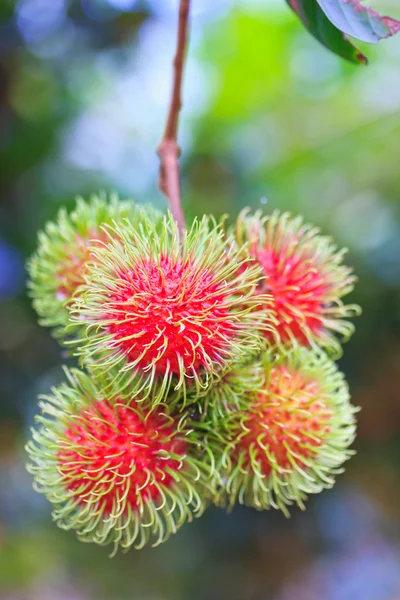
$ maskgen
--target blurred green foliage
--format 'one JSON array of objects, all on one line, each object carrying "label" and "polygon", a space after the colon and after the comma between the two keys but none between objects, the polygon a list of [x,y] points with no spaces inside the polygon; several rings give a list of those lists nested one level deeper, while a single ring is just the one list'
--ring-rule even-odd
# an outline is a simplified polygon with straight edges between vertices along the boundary
[{"label": "blurred green foliage", "polygon": [[63,533],[52,525],[47,504],[31,490],[31,478],[25,473],[23,444],[36,409],[36,397],[62,378],[60,366],[65,359],[47,331],[38,327],[25,290],[23,263],[35,246],[36,231],[65,204],[72,207],[74,196],[106,188],[165,207],[156,186],[158,165],[155,149],[162,132],[170,90],[176,2],[120,0],[4,0],[0,4],[0,578],[0,600],[290,600],[397,600],[400,596],[400,441],[400,257],[400,37],[369,49],[370,67],[355,67],[330,54],[305,31],[284,3],[230,0],[194,2],[191,47],[186,73],[181,135],[184,202],[188,217],[207,212],[236,214],[242,207],[289,210],[301,214],[350,248],[349,259],[361,279],[352,300],[365,308],[354,337],[346,347],[342,365],[351,383],[355,404],[361,405],[358,453],[333,491],[311,500],[308,511],[287,521],[279,514],[237,510],[229,516],[215,509],[163,546],[109,559],[105,550],[76,543],[73,534]]}]

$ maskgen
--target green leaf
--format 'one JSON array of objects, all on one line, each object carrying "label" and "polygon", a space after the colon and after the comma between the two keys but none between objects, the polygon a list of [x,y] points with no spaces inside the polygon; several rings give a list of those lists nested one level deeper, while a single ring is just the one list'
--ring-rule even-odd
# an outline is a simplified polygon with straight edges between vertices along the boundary
[{"label": "green leaf", "polygon": [[[346,34],[336,27],[328,18],[316,0],[286,0],[289,5],[299,17],[305,26],[314,37],[327,48],[336,54],[353,63],[360,64],[367,64],[368,60],[347,38]],[[331,0],[336,3],[338,0]]]},{"label": "green leaf", "polygon": [[400,31],[400,21],[391,18],[387,16],[382,16],[372,9],[365,6],[358,0],[316,0],[330,21],[339,29],[346,34],[365,42],[372,43],[377,43],[382,39],[392,36]]}]

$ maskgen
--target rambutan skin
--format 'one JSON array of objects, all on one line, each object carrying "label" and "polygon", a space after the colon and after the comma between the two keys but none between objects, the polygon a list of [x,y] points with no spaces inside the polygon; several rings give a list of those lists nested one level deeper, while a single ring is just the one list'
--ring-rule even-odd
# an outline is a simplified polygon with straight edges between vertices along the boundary
[{"label": "rambutan skin", "polygon": [[[176,375],[180,374],[181,362],[190,362],[190,366],[197,370],[206,364],[207,356],[215,360],[223,349],[225,339],[235,334],[228,310],[224,305],[224,288],[214,281],[213,275],[207,270],[196,272],[190,260],[184,262],[173,260],[167,255],[161,255],[157,261],[148,260],[135,266],[129,272],[119,274],[124,285],[121,291],[116,291],[110,295],[110,303],[115,306],[106,316],[112,320],[108,329],[116,340],[120,339],[119,346],[130,362],[135,362],[139,354],[138,366],[144,370],[148,364],[154,364],[156,375],[163,375],[167,370]],[[136,313],[121,323],[121,307],[129,305],[135,295],[137,299]],[[160,344],[154,344],[154,339],[162,340],[160,333],[160,324],[164,324],[163,336],[168,343],[168,350],[164,354],[160,353]],[[132,332],[139,331],[142,326],[143,333],[138,344],[132,344]],[[201,339],[201,352],[196,352],[196,344]],[[177,328],[177,320],[180,316],[183,327]],[[143,348],[148,348],[148,352],[143,352]],[[190,322],[190,327],[183,325]]]},{"label": "rambutan skin", "polygon": [[141,218],[141,214],[145,210],[148,217],[156,218],[160,215],[154,209],[141,207],[130,201],[120,201],[115,194],[110,197],[93,195],[88,201],[78,197],[74,210],[70,214],[62,207],[55,221],[47,223],[44,230],[38,233],[38,248],[27,264],[29,276],[28,287],[41,325],[53,327],[56,335],[61,338],[65,336],[65,328],[69,323],[69,314],[68,309],[75,293],[84,282],[87,265],[92,258],[92,247],[103,246],[108,240],[106,232],[102,229],[105,224],[120,223],[127,219],[137,224]]},{"label": "rambutan skin", "polygon": [[333,485],[335,476],[343,471],[342,464],[353,454],[349,447],[355,438],[356,426],[355,417],[356,409],[351,405],[347,384],[335,364],[325,353],[302,348],[298,348],[282,354],[274,354],[272,350],[263,357],[264,378],[260,389],[244,396],[245,407],[220,423],[222,433],[227,440],[226,448],[219,460],[221,487],[216,499],[216,504],[232,506],[236,501],[259,509],[278,508],[288,515],[288,505],[295,504],[303,508],[308,494],[317,493]]},{"label": "rambutan skin", "polygon": [[[269,296],[254,294],[262,272],[259,266],[243,258],[232,237],[227,238],[223,228],[208,217],[194,223],[190,230],[180,235],[173,217],[169,215],[160,223],[144,222],[139,229],[127,226],[110,228],[112,239],[106,247],[93,249],[93,259],[88,269],[85,285],[81,287],[71,311],[72,321],[87,324],[86,336],[79,339],[77,353],[90,367],[93,373],[108,371],[122,392],[139,391],[144,399],[151,397],[151,403],[157,403],[171,387],[184,398],[190,388],[194,400],[237,359],[257,355],[265,346],[266,332],[273,329],[273,317],[269,307]],[[244,261],[245,267],[239,270]]]},{"label": "rambutan skin", "polygon": [[146,411],[133,398],[130,402],[120,400],[117,393],[105,400],[98,386],[82,371],[66,370],[68,383],[52,389],[52,394],[41,399],[40,406],[42,413],[37,419],[40,427],[32,430],[32,439],[26,446],[31,461],[27,468],[34,476],[35,488],[46,496],[53,505],[53,517],[62,529],[75,529],[80,540],[104,545],[113,544],[115,553],[119,548],[142,547],[149,542],[156,545],[164,541],[184,523],[202,514],[213,491],[213,465],[207,452],[199,456],[200,440],[188,423],[170,413],[169,408],[160,404],[151,411]]},{"label": "rambutan skin", "polygon": [[[319,229],[303,223],[302,217],[293,218],[289,213],[274,212],[270,215],[263,217],[259,211],[252,215],[246,209],[239,217],[236,229],[237,238],[240,243],[248,242],[248,253],[263,269],[264,279],[259,288],[263,292],[271,294],[277,321],[276,327],[281,343],[289,347],[298,345],[322,347],[337,357],[341,354],[341,341],[347,341],[355,329],[347,319],[360,314],[360,308],[355,305],[343,305],[342,298],[352,291],[356,279],[351,269],[342,263],[346,250],[338,250],[329,237],[320,235]],[[340,336],[339,342],[335,334]]]},{"label": "rambutan skin", "polygon": [[[232,419],[245,408],[252,397],[264,385],[265,377],[265,369],[261,360],[255,360],[251,360],[234,364],[216,380],[198,400],[197,404],[201,421],[209,427],[214,432],[221,430],[221,434],[224,434],[224,427],[220,424],[229,424]],[[191,404],[190,392],[189,394],[188,404]]]}]

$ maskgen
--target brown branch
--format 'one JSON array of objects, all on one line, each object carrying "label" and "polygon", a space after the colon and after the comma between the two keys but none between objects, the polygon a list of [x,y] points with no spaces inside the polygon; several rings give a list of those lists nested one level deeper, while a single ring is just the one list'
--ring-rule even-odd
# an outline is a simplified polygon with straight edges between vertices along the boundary
[{"label": "brown branch", "polygon": [[184,64],[188,33],[188,26],[190,6],[190,0],[180,0],[178,28],[178,36],[176,53],[173,65],[174,69],[173,90],[167,121],[163,137],[158,148],[158,153],[161,162],[159,184],[161,191],[165,194],[168,199],[171,212],[177,222],[180,231],[182,231],[185,225],[184,217],[181,202],[180,179],[179,163],[180,149],[177,142],[177,136],[180,110],[182,105],[181,90]]}]

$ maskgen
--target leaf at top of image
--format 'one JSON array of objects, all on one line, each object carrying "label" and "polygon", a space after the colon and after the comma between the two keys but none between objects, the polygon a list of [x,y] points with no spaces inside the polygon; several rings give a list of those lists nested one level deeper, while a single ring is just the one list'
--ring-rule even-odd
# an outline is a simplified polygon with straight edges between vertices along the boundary
[{"label": "leaf at top of image", "polygon": [[360,64],[368,64],[367,58],[348,40],[346,35],[336,27],[327,17],[317,2],[317,0],[286,0],[289,5],[298,16],[306,28],[317,40],[334,53],[343,58],[353,63]]},{"label": "leaf at top of image", "polygon": [[360,0],[316,0],[330,21],[339,29],[344,33],[362,41],[369,43],[377,43],[382,39],[392,36],[400,31],[400,21],[387,16],[382,16],[374,10],[362,4]]},{"label": "leaf at top of image", "polygon": [[334,53],[353,63],[364,64],[368,63],[366,56],[358,50],[348,38],[349,35],[365,42],[375,43],[400,31],[400,22],[389,17],[382,17],[375,11],[366,7],[358,0],[286,0],[289,5],[299,17],[307,29],[317,40]]}]

